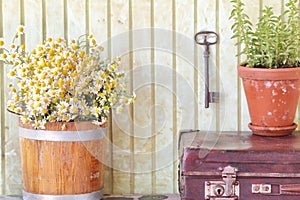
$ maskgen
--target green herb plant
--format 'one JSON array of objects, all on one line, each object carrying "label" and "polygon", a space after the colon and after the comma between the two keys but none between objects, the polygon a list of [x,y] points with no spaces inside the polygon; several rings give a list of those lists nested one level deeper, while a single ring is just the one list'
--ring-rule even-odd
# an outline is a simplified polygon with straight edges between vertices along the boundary
[{"label": "green herb plant", "polygon": [[241,65],[254,68],[283,68],[300,67],[300,19],[299,0],[290,0],[286,3],[284,11],[276,16],[273,7],[267,6],[262,10],[257,22],[254,26],[249,17],[245,11],[245,4],[240,0],[231,0],[233,8],[231,12],[230,19],[233,20],[233,24],[231,28],[233,32],[232,38],[237,40],[236,44],[242,48],[241,55],[246,56],[246,60]]}]

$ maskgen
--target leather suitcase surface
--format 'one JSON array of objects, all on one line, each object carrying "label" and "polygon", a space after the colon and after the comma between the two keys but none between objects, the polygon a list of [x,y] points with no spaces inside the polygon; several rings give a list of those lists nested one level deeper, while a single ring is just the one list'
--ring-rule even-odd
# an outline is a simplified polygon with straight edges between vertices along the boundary
[{"label": "leather suitcase surface", "polygon": [[291,136],[273,138],[257,136],[253,135],[249,132],[210,132],[194,131],[182,131],[180,135],[179,146],[180,163],[179,166],[179,190],[181,195],[181,199],[190,200],[283,200],[300,200],[300,132],[295,132]]}]

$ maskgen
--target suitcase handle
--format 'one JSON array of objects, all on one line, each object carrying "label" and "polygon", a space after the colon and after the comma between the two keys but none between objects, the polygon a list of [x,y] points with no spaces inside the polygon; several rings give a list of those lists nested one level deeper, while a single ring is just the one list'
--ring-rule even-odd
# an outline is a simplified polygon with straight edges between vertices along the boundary
[{"label": "suitcase handle", "polygon": [[273,195],[300,195],[300,184],[288,184],[284,185],[276,184],[252,184],[252,193],[256,194]]},{"label": "suitcase handle", "polygon": [[297,195],[296,194],[300,195],[300,184],[291,184],[287,185],[282,185],[280,186],[280,190],[281,194],[293,194]]}]

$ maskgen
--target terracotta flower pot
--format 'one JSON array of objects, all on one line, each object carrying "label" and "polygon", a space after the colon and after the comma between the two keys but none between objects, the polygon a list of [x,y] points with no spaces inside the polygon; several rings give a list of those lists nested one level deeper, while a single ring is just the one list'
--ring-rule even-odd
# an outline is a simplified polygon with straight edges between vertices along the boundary
[{"label": "terracotta flower pot", "polygon": [[255,68],[250,68],[239,66],[238,69],[238,74],[242,79],[247,100],[249,113],[250,113],[251,122],[248,127],[252,130],[253,134],[265,136],[282,136],[291,134],[298,126],[294,122],[295,115],[298,103],[300,91],[300,68],[269,69]]}]

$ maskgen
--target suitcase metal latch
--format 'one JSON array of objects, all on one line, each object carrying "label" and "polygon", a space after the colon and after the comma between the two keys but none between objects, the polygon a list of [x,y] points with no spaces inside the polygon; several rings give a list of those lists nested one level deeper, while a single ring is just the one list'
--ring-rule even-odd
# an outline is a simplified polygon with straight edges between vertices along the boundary
[{"label": "suitcase metal latch", "polygon": [[223,171],[222,172],[222,177],[223,181],[205,181],[205,199],[208,200],[238,200],[239,198],[239,183],[236,179],[237,175],[236,174],[238,170],[236,168],[229,166],[226,167],[219,170]]}]

